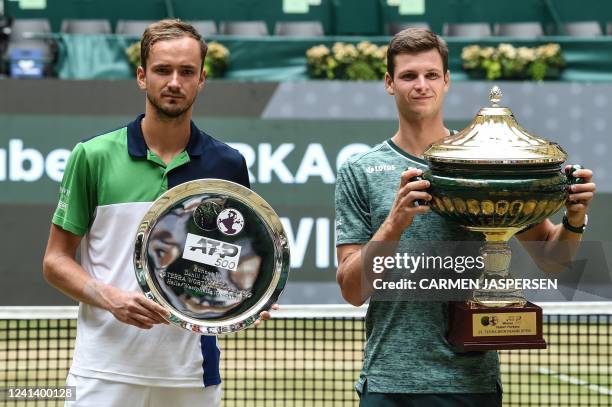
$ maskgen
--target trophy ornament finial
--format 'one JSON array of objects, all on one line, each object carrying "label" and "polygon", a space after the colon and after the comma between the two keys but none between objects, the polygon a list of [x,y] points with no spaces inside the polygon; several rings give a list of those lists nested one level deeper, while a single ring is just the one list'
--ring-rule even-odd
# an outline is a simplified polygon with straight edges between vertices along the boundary
[{"label": "trophy ornament finial", "polygon": [[495,108],[499,107],[499,103],[503,95],[503,94],[500,88],[496,85],[491,89],[489,97],[490,97],[491,106]]}]

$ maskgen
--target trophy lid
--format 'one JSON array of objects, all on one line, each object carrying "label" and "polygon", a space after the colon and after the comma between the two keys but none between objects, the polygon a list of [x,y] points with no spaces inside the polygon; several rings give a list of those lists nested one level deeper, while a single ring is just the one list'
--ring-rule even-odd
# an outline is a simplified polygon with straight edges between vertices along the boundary
[{"label": "trophy lid", "polygon": [[563,149],[557,144],[540,137],[530,134],[521,126],[516,121],[510,109],[498,106],[503,94],[498,86],[494,86],[490,92],[491,107],[481,108],[477,115],[468,126],[457,134],[447,137],[429,146],[424,153],[424,158],[429,162],[437,163],[460,164],[489,165],[541,165],[562,164],[566,159],[567,155]]}]

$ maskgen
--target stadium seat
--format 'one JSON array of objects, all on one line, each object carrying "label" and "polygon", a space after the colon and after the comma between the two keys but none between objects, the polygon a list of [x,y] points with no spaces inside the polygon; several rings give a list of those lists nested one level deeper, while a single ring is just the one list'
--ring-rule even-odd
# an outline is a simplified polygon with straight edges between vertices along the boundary
[{"label": "stadium seat", "polygon": [[127,35],[142,36],[145,30],[153,21],[151,20],[118,20],[115,32],[116,34]]},{"label": "stadium seat", "polygon": [[494,28],[494,32],[496,36],[505,36],[521,38],[529,38],[534,37],[543,36],[544,34],[542,27],[539,22],[517,22],[513,23],[505,23],[495,24]]},{"label": "stadium seat", "polygon": [[11,32],[10,36],[12,41],[39,41],[33,37],[34,34],[51,34],[50,22],[46,19],[14,19],[10,28]]},{"label": "stadium seat", "polygon": [[110,22],[104,19],[93,19],[89,20],[81,19],[68,19],[62,21],[61,28],[61,33],[76,34],[111,34],[112,32]]},{"label": "stadium seat", "polygon": [[612,22],[608,22],[607,25],[607,35],[612,35]]},{"label": "stadium seat", "polygon": [[215,21],[211,20],[199,20],[197,21],[191,21],[190,24],[194,26],[200,35],[205,38],[209,36],[218,34],[217,27]]},{"label": "stadium seat", "polygon": [[231,21],[227,22],[222,22],[220,26],[221,34],[238,36],[255,37],[260,37],[269,35],[266,23],[263,21]]},{"label": "stadium seat", "polygon": [[305,37],[324,36],[324,31],[322,23],[318,21],[284,21],[282,22],[277,22],[275,26],[275,35],[282,36],[290,36],[297,37],[301,36]]},{"label": "stadium seat", "polygon": [[427,22],[420,22],[398,21],[393,22],[386,23],[386,29],[385,31],[387,35],[394,35],[403,30],[407,28],[413,27],[429,29],[431,28]]},{"label": "stadium seat", "polygon": [[582,21],[578,22],[568,22],[563,25],[565,35],[579,37],[594,37],[603,35],[602,29],[600,25],[597,21]]},{"label": "stadium seat", "polygon": [[39,56],[42,60],[40,61],[44,66],[45,73],[49,75],[51,68],[51,64],[55,57],[55,44],[51,38],[41,38],[40,35],[50,35],[51,31],[50,22],[46,19],[14,19],[10,28],[10,34],[7,49],[5,55],[5,60],[9,61],[12,56],[19,52],[28,53]]},{"label": "stadium seat", "polygon": [[473,38],[486,37],[491,36],[491,28],[489,24],[484,22],[477,22],[473,23],[448,23],[444,24],[443,31],[443,36],[453,36]]}]

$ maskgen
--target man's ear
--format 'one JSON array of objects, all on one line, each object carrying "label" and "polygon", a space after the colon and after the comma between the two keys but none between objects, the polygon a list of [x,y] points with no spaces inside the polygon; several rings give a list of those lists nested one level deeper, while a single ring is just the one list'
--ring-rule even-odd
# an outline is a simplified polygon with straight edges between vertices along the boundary
[{"label": "man's ear", "polygon": [[386,72],[385,75],[384,80],[385,88],[388,94],[390,95],[394,95],[393,82],[393,80],[389,72]]},{"label": "man's ear", "polygon": [[449,88],[451,83],[450,70],[447,69],[446,73],[444,75],[445,89],[447,92]]},{"label": "man's ear", "polygon": [[206,75],[207,73],[205,68],[202,68],[200,75],[198,87],[199,92],[200,91],[204,88],[206,79]]},{"label": "man's ear", "polygon": [[141,66],[139,66],[136,71],[136,76],[138,85],[141,90],[145,90],[146,88],[146,76],[144,68]]}]

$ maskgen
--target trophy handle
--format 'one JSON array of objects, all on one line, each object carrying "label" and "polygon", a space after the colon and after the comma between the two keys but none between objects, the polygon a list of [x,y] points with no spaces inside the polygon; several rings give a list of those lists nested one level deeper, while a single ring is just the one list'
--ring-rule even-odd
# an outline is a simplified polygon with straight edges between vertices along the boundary
[{"label": "trophy handle", "polygon": [[[419,199],[418,199],[413,202],[413,203],[415,207],[420,206],[426,206],[430,204],[425,200]],[[420,181],[424,179],[422,176],[416,176],[411,178],[410,177],[409,182],[411,182]],[[430,192],[429,188],[428,188],[422,191],[426,192]]]},{"label": "trophy handle", "polygon": [[564,171],[569,185],[580,184],[584,183],[584,179],[580,177],[574,177],[573,174],[575,171],[584,168],[580,165],[576,164],[568,167]]},{"label": "trophy handle", "polygon": [[[584,183],[584,179],[580,177],[574,177],[573,174],[575,171],[583,168],[581,165],[575,164],[566,168],[564,172],[567,178],[568,185],[572,186],[570,185],[580,184]],[[576,202],[571,202],[574,203]]]}]

